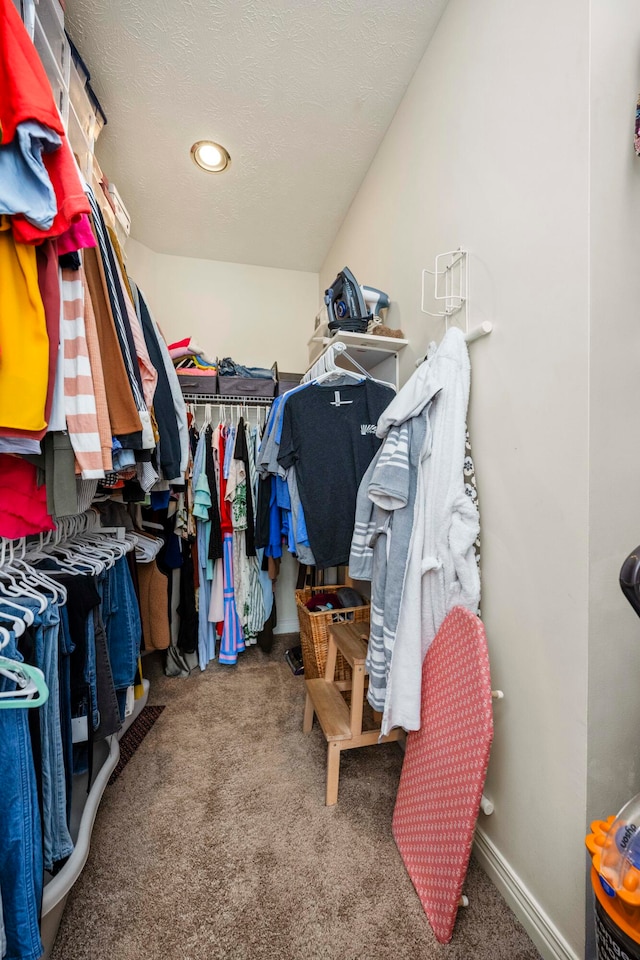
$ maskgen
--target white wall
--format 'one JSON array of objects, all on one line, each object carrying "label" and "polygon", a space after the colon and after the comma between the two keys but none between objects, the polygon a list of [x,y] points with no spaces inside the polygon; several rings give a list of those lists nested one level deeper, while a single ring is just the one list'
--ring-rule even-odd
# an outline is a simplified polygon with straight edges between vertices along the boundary
[{"label": "white wall", "polygon": [[591,454],[589,637],[589,765],[588,818],[607,817],[640,790],[640,621],[617,586],[622,560],[640,543],[640,451],[638,415],[638,387],[640,380],[640,159],[635,157],[632,144],[636,96],[640,86],[640,8],[635,0],[591,0],[592,33],[591,168],[591,389],[590,432]]},{"label": "white wall", "polygon": [[211,356],[229,356],[243,364],[270,367],[275,360],[283,371],[305,371],[307,364],[307,341],[318,307],[318,275],[313,273],[158,254],[131,238],[126,245],[127,269],[147,296],[154,315],[168,338],[177,340],[191,334]]},{"label": "white wall", "polygon": [[347,263],[361,282],[381,287],[394,299],[388,322],[401,327],[412,341],[402,360],[406,376],[432,336],[440,339],[444,327],[419,313],[421,268],[433,266],[434,254],[464,245],[472,252],[472,322],[494,320],[494,334],[471,345],[472,372],[471,435],[476,460],[483,536],[483,612],[491,655],[493,682],[507,697],[495,707],[495,738],[486,792],[495,801],[496,813],[480,823],[492,848],[546,914],[566,956],[582,956],[584,912],[584,841],[587,759],[588,472],[588,53],[588,5],[586,0],[522,0],[452,0],[321,270],[321,288]]}]

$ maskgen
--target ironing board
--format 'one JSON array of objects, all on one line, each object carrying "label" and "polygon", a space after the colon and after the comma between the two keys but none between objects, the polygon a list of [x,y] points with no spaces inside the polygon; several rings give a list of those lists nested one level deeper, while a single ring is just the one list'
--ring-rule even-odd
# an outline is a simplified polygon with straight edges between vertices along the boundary
[{"label": "ironing board", "polygon": [[393,836],[438,941],[446,944],[451,938],[469,859],[485,779],[493,733],[492,705],[489,661],[484,627],[478,618],[462,607],[456,607],[448,614],[429,649],[423,665],[422,684],[421,729],[408,734],[405,756],[393,818]]}]

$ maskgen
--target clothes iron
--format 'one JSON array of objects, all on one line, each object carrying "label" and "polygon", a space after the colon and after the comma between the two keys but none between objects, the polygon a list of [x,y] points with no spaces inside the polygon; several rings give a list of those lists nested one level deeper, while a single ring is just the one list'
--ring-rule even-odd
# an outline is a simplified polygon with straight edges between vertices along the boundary
[{"label": "clothes iron", "polygon": [[361,289],[349,267],[345,267],[338,275],[331,286],[326,290],[324,298],[329,318],[329,329],[332,334],[340,330],[358,333],[366,333],[371,316],[368,311]]}]

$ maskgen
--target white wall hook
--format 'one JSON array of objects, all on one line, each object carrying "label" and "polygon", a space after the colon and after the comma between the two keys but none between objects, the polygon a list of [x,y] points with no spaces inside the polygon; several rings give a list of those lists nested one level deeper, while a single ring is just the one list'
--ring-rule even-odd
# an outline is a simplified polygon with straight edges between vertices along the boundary
[{"label": "white wall hook", "polygon": [[467,896],[466,895],[462,895],[459,900],[458,903],[458,907],[461,908],[465,908],[469,906],[469,900]]},{"label": "white wall hook", "polygon": [[504,699],[504,692],[501,690],[497,689],[491,691],[491,695],[493,699],[499,700]]},{"label": "white wall hook", "polygon": [[493,325],[491,321],[483,321],[479,326],[465,333],[465,342],[470,343],[478,339],[491,333],[493,329]]},{"label": "white wall hook", "polygon": [[492,801],[490,800],[483,794],[481,798],[480,807],[483,813],[487,816],[493,815],[495,809]]}]

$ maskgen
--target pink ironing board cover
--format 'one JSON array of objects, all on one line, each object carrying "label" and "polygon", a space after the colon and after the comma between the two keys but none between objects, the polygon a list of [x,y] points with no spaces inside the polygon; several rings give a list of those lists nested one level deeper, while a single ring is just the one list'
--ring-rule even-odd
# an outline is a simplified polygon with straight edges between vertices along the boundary
[{"label": "pink ironing board cover", "polygon": [[438,941],[444,944],[451,939],[470,854],[487,768],[493,733],[492,705],[489,660],[484,627],[478,618],[462,607],[456,607],[446,617],[426,655],[422,675],[421,729],[408,734],[406,751],[393,818],[393,836]]}]

